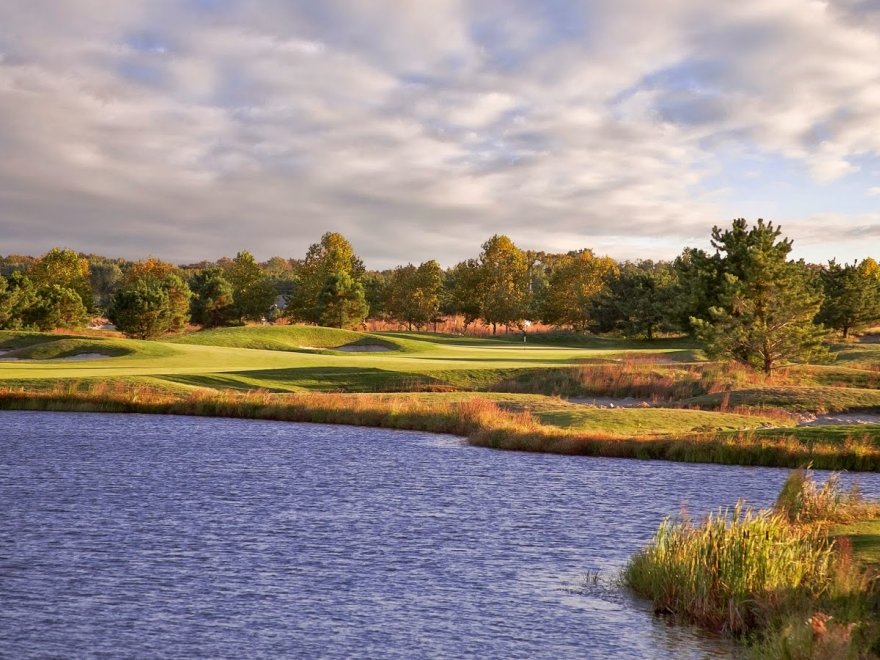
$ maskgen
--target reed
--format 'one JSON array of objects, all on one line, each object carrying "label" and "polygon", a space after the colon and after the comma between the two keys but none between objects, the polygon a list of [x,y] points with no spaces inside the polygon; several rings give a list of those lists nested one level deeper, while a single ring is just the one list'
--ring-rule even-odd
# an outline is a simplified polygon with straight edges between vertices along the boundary
[{"label": "reed", "polygon": [[638,594],[651,599],[656,612],[749,640],[758,657],[868,657],[869,650],[880,641],[876,617],[878,594],[876,573],[854,560],[849,539],[828,537],[828,523],[845,518],[880,516],[880,505],[863,501],[856,491],[843,493],[836,478],[819,487],[808,473],[796,470],[784,485],[775,509],[755,511],[739,501],[732,510],[722,509],[697,524],[688,519],[664,519],[649,545],[633,557],[622,573],[623,582]]},{"label": "reed", "polygon": [[593,456],[785,467],[798,467],[809,464],[817,468],[857,471],[880,471],[880,449],[871,438],[848,437],[842,441],[825,442],[815,439],[805,442],[794,435],[765,436],[757,432],[629,436],[564,429],[540,424],[528,411],[512,411],[478,395],[464,399],[437,397],[426,398],[395,394],[299,393],[292,394],[208,389],[179,390],[122,381],[100,383],[67,381],[39,389],[23,387],[0,388],[0,409],[157,413],[205,416],[215,416],[355,425],[438,432],[466,436],[472,445],[499,449]]}]

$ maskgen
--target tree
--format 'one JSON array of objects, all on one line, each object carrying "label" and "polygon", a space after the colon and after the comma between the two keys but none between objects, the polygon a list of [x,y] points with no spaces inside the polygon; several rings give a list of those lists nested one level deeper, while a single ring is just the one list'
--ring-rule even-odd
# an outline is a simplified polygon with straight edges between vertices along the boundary
[{"label": "tree", "polygon": [[365,296],[369,309],[369,315],[371,319],[386,320],[389,316],[389,311],[387,305],[389,294],[389,283],[390,271],[372,271],[365,273],[361,281],[365,292]]},{"label": "tree", "polygon": [[599,332],[617,331],[628,337],[643,337],[652,340],[657,332],[679,329],[673,304],[676,287],[675,271],[668,263],[647,261],[625,263],[619,272],[610,272],[607,276],[607,288],[593,300],[591,314],[591,328]]},{"label": "tree", "polygon": [[526,316],[529,306],[529,267],[525,255],[507,236],[495,235],[483,244],[479,262],[479,294],[482,319],[493,328],[494,335],[498,324],[509,325],[519,324]]},{"label": "tree", "polygon": [[876,273],[876,262],[867,259],[859,263],[839,265],[833,259],[821,272],[821,278],[824,294],[824,300],[816,320],[829,327],[841,331],[845,339],[851,330],[858,329],[880,320],[880,278]]},{"label": "tree", "polygon": [[191,320],[206,327],[217,327],[233,323],[237,317],[237,312],[233,303],[234,298],[232,284],[224,277],[223,272],[218,268],[209,268],[198,273],[191,278],[190,285],[193,295],[191,302]]},{"label": "tree", "polygon": [[0,329],[19,329],[25,327],[27,323],[26,317],[28,311],[36,301],[36,292],[30,279],[18,271],[14,271],[8,279],[0,275]]},{"label": "tree", "polygon": [[390,315],[397,320],[408,325],[411,330],[414,324],[419,330],[426,324],[436,320],[440,311],[444,280],[442,270],[436,261],[432,260],[415,267],[411,264],[399,267],[393,271],[389,279],[387,290],[386,307]]},{"label": "tree", "polygon": [[165,334],[172,326],[173,308],[167,288],[163,286],[160,280],[145,277],[136,280],[126,285],[113,294],[108,312],[111,322],[128,336],[140,339],[151,339]]},{"label": "tree", "polygon": [[712,241],[724,279],[718,305],[710,308],[710,318],[692,320],[699,338],[703,340],[710,355],[727,357],[762,370],[768,377],[780,363],[826,356],[827,352],[822,343],[827,331],[812,322],[822,302],[822,292],[816,279],[802,262],[787,261],[791,248],[791,239],[780,239],[781,229],[760,219],[750,229],[744,219],[737,219],[730,230],[712,229]]},{"label": "tree", "polygon": [[319,295],[318,306],[320,312],[319,321],[322,326],[340,328],[351,328],[363,323],[369,311],[366,301],[362,284],[351,277],[348,273],[340,272],[329,275]]},{"label": "tree", "polygon": [[[93,310],[94,304],[90,275],[89,263],[87,259],[79,257],[72,249],[53,248],[32,265],[27,274],[37,289],[48,288],[56,285],[74,291],[79,297],[81,302],[88,311]],[[57,290],[52,293],[46,293],[46,299],[57,299]]]},{"label": "tree", "polygon": [[275,300],[277,293],[270,280],[262,271],[250,253],[243,250],[236,255],[226,272],[226,276],[233,288],[233,303],[234,313],[241,323],[247,320],[259,321],[268,313]]},{"label": "tree", "polygon": [[461,314],[464,319],[464,330],[482,315],[480,284],[480,264],[474,259],[469,259],[455,265],[447,274],[446,286],[449,293],[446,311],[450,314]]},{"label": "tree", "polygon": [[102,259],[93,258],[89,260],[89,276],[91,288],[94,296],[95,302],[99,309],[104,309],[109,302],[110,297],[119,285],[123,278],[123,274],[119,264],[113,261]]},{"label": "tree", "polygon": [[546,323],[557,325],[568,325],[577,330],[587,330],[594,299],[604,290],[607,277],[617,271],[616,263],[608,257],[596,258],[591,251],[586,249],[569,253],[559,261],[550,274],[541,309],[542,320]]},{"label": "tree", "polygon": [[320,242],[310,246],[303,262],[297,272],[297,278],[293,292],[288,298],[287,314],[292,318],[318,324],[324,311],[319,304],[319,298],[329,277],[345,274],[354,281],[359,281],[365,271],[362,261],[358,258],[349,242],[340,233],[330,232],[323,235]]},{"label": "tree", "polygon": [[124,275],[123,283],[112,296],[108,308],[108,317],[117,328],[129,336],[144,339],[156,337],[170,331],[177,331],[184,328],[189,319],[189,310],[192,293],[188,286],[180,276],[176,266],[152,258],[131,265]]},{"label": "tree", "polygon": [[168,331],[180,331],[185,327],[190,317],[190,301],[192,293],[187,284],[180,275],[180,270],[172,264],[151,257],[145,260],[132,264],[124,274],[122,288],[131,287],[140,280],[147,280],[165,290],[168,297],[170,320]]}]

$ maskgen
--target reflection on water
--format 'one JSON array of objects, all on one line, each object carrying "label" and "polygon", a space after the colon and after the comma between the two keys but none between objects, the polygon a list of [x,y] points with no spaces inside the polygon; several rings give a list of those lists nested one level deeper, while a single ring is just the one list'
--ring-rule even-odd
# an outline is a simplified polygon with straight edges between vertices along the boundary
[{"label": "reflection on water", "polygon": [[[628,557],[649,539],[660,520],[685,504],[694,516],[744,496],[757,505],[771,504],[787,472],[780,470],[521,454],[471,448],[452,437],[372,429],[183,417],[2,412],[0,424],[0,655],[17,658],[54,656],[221,657],[538,657],[694,658],[729,656],[732,647],[685,627],[672,627],[652,616],[649,607],[610,583]],[[861,477],[865,493],[880,494],[878,474]]]}]

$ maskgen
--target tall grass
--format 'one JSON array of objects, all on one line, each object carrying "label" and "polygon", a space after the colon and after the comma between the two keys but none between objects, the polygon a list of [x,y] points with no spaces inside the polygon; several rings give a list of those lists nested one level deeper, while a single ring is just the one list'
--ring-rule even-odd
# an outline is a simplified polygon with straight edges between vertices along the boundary
[{"label": "tall grass", "polygon": [[[621,360],[563,368],[528,371],[513,378],[505,379],[490,388],[496,391],[567,396],[632,397],[657,402],[674,402],[704,395],[730,391],[738,388],[764,386],[768,383],[764,376],[735,363],[716,363],[682,364],[665,362],[658,358],[640,358],[628,357]],[[789,384],[794,376],[784,368],[774,375],[773,382],[777,384]]]},{"label": "tall grass", "polygon": [[757,654],[766,657],[866,657],[873,645],[880,644],[876,613],[878,603],[877,576],[854,560],[848,539],[830,539],[825,524],[833,520],[880,516],[880,505],[864,501],[855,492],[843,493],[836,478],[819,488],[809,474],[796,470],[787,481],[773,510],[756,511],[739,502],[732,510],[723,509],[696,524],[688,519],[664,520],[649,545],[633,557],[623,572],[623,581],[637,593],[652,600],[655,610],[710,629],[752,639]]},{"label": "tall grass", "polygon": [[662,523],[650,545],[631,561],[624,574],[625,581],[638,593],[651,598],[657,611],[680,616],[710,629],[742,634],[765,622],[781,600],[798,596],[813,599],[826,590],[834,570],[834,556],[831,544],[816,531],[792,526],[781,516],[767,511],[753,511],[740,502],[731,511],[722,510],[696,525],[686,520],[677,522],[667,519]]},{"label": "tall grass", "polygon": [[267,419],[271,420],[343,424],[439,432],[466,436],[472,445],[501,449],[567,454],[712,463],[797,467],[811,463],[816,468],[880,472],[880,448],[869,438],[848,437],[842,441],[801,440],[795,435],[764,436],[753,431],[738,433],[691,433],[676,435],[635,437],[564,429],[540,424],[528,411],[511,411],[478,395],[462,400],[385,394],[301,393],[292,394],[208,389],[181,390],[120,381],[102,383],[63,381],[41,389],[26,387],[0,388],[0,409],[14,409],[156,413]]}]

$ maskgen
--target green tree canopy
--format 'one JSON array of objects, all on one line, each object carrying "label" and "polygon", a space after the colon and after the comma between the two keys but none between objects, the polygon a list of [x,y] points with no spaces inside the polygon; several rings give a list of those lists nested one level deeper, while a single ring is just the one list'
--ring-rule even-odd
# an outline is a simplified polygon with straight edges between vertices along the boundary
[{"label": "green tree canopy", "polygon": [[172,326],[173,306],[170,299],[168,289],[157,279],[145,277],[134,280],[125,285],[113,294],[108,311],[109,318],[116,327],[130,337],[141,339],[151,339],[165,334]]},{"label": "green tree canopy", "polygon": [[525,255],[507,236],[495,235],[483,244],[479,262],[479,293],[482,319],[493,328],[493,335],[497,330],[497,325],[519,325],[525,318],[529,309],[529,266]]},{"label": "green tree canopy", "polygon": [[389,314],[398,321],[407,324],[411,329],[414,324],[419,330],[426,324],[436,320],[440,312],[444,281],[444,274],[438,263],[432,260],[415,267],[411,264],[399,267],[392,272],[388,282],[386,305]]},{"label": "green tree canopy", "polygon": [[170,331],[178,331],[184,328],[189,319],[191,291],[174,265],[152,258],[132,264],[124,274],[123,283],[112,296],[108,308],[108,317],[119,330],[130,336],[143,339],[156,337]]},{"label": "green tree canopy", "polygon": [[859,263],[839,265],[834,259],[821,271],[824,299],[816,320],[829,327],[841,331],[846,338],[851,330],[864,327],[880,320],[880,280],[876,263],[872,260],[867,259]]},{"label": "green tree canopy", "polygon": [[467,327],[482,316],[482,297],[480,289],[480,265],[476,259],[470,259],[459,263],[448,271],[446,285],[448,293],[446,311],[450,314],[459,314],[463,316],[465,331]]},{"label": "green tree canopy", "polygon": [[319,323],[324,326],[339,328],[351,328],[363,323],[369,311],[366,301],[362,284],[344,272],[329,274],[319,295],[318,308],[320,312]]},{"label": "green tree canopy", "polygon": [[14,271],[8,279],[0,275],[0,329],[19,329],[26,326],[28,310],[33,307],[37,299],[35,288],[29,278],[18,271]]},{"label": "green tree canopy", "polygon": [[287,314],[292,318],[309,322],[320,324],[323,311],[319,299],[329,277],[344,274],[354,281],[359,282],[365,271],[362,261],[355,253],[350,243],[340,233],[330,232],[323,235],[320,242],[310,246],[304,259],[298,270],[294,291],[288,298]]},{"label": "green tree canopy", "polygon": [[660,331],[680,330],[674,303],[677,287],[675,271],[668,263],[647,261],[635,263],[625,263],[618,272],[611,271],[607,276],[607,288],[593,300],[591,328],[599,332],[617,331],[628,337],[644,337],[650,340]]},{"label": "green tree canopy", "polygon": [[760,219],[750,228],[744,219],[736,219],[731,229],[712,228],[712,243],[718,252],[720,269],[724,277],[719,304],[709,309],[710,318],[691,320],[710,355],[730,358],[759,369],[769,376],[776,367],[783,363],[828,355],[823,343],[825,329],[813,323],[822,302],[821,286],[802,262],[789,262],[787,258],[792,246],[789,239],[780,239],[781,229]]},{"label": "green tree canopy", "polygon": [[78,293],[73,289],[56,284],[42,286],[35,290],[35,298],[32,304],[24,311],[23,318],[25,325],[35,327],[43,332],[58,328],[75,329],[86,325],[89,319],[88,311]]},{"label": "green tree canopy", "polygon": [[226,277],[232,286],[233,292],[233,307],[235,316],[242,322],[247,320],[258,321],[267,315],[276,298],[277,293],[268,276],[265,275],[250,253],[246,251],[238,252],[226,271]]},{"label": "green tree canopy", "polygon": [[[55,286],[72,290],[76,293],[87,310],[92,310],[94,303],[88,258],[81,258],[75,251],[56,247],[52,249],[33,264],[29,269],[27,274],[37,289],[48,288]],[[54,293],[47,293],[45,300],[62,300],[58,296],[58,291],[54,289]]]},{"label": "green tree canopy", "polygon": [[232,285],[224,276],[223,271],[218,268],[210,268],[199,272],[192,277],[189,284],[193,294],[191,302],[191,320],[206,327],[215,327],[233,324],[238,317],[238,313],[233,303],[234,298]]}]

